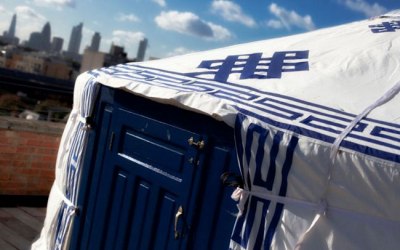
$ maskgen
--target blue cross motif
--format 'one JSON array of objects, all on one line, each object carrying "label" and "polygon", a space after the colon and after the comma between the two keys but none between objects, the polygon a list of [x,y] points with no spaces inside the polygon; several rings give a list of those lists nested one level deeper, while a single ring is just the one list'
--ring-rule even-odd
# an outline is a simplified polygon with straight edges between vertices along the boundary
[{"label": "blue cross motif", "polygon": [[229,75],[235,73],[240,74],[240,79],[272,79],[281,78],[283,72],[305,71],[309,70],[308,60],[309,50],[305,51],[287,51],[275,52],[272,57],[262,57],[263,53],[257,53],[241,55],[232,55],[228,56],[223,60],[210,60],[202,61],[198,67],[199,68],[209,69],[209,71],[187,73],[186,75],[195,77],[203,75],[214,75],[214,80],[222,82],[227,82]]},{"label": "blue cross motif", "polygon": [[373,33],[393,32],[394,32],[399,29],[400,29],[400,21],[393,21],[391,22],[382,22],[382,24],[373,25],[369,25],[369,27]]}]

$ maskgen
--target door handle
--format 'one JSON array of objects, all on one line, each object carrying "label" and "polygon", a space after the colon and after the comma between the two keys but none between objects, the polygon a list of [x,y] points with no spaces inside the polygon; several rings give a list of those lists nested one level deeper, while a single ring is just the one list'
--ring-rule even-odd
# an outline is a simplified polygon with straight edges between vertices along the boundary
[{"label": "door handle", "polygon": [[180,219],[183,215],[183,209],[181,205],[178,209],[178,210],[175,215],[174,233],[175,240],[176,239],[180,239],[178,238],[182,236],[182,231],[181,233],[179,229],[178,231],[178,223]]}]

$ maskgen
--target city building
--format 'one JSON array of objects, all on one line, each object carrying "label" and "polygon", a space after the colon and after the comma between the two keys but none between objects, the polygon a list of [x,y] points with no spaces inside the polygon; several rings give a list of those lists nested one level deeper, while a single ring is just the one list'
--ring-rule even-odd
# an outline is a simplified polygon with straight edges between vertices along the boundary
[{"label": "city building", "polygon": [[87,48],[84,52],[81,65],[80,70],[81,73],[94,69],[103,67],[105,62],[106,54],[102,52],[94,51],[88,48]]},{"label": "city building", "polygon": [[94,51],[89,48],[86,49],[82,57],[82,61],[80,71],[81,73],[90,70],[103,67],[106,67],[119,64],[126,63],[133,60],[127,59],[127,54],[124,50],[124,47],[119,46],[112,44],[110,48],[109,54],[96,51]]},{"label": "city building", "polygon": [[100,45],[101,37],[99,32],[95,32],[92,38],[90,47],[88,48],[92,51],[96,51],[95,52],[99,51]]},{"label": "city building", "polygon": [[72,80],[76,77],[78,73],[74,70],[72,66],[63,60],[62,60],[58,58],[49,58],[46,63],[46,65],[44,75],[50,77],[66,80]]},{"label": "city building", "polygon": [[8,31],[4,31],[2,36],[0,38],[1,41],[7,44],[18,45],[20,39],[15,36],[16,32],[16,22],[17,18],[16,14],[14,14],[11,21]]},{"label": "city building", "polygon": [[6,32],[5,36],[12,38],[16,37],[15,36],[16,28],[16,14],[14,14],[12,18],[12,19],[8,32]]},{"label": "city building", "polygon": [[60,54],[62,50],[64,40],[62,39],[64,38],[57,37],[53,37],[52,44],[51,42],[51,47],[50,51],[57,54]]},{"label": "city building", "polygon": [[50,24],[48,21],[44,26],[41,32],[34,32],[30,34],[30,37],[26,47],[28,47],[38,51],[44,51],[49,52],[51,48],[51,42],[50,44],[51,34],[51,29]]},{"label": "city building", "polygon": [[145,38],[143,38],[139,43],[138,51],[137,54],[136,61],[140,62],[144,60],[146,48],[147,48],[148,40]]},{"label": "city building", "polygon": [[15,69],[21,71],[40,75],[44,75],[46,60],[40,53],[36,52],[37,53],[17,53],[12,55],[10,66],[11,69]]},{"label": "city building", "polygon": [[70,38],[67,52],[71,54],[79,54],[80,47],[82,38],[82,33],[83,23],[81,23],[78,25],[73,27],[72,29]]},{"label": "city building", "polygon": [[44,26],[41,33],[42,35],[42,50],[48,52],[50,51],[51,47],[51,29],[50,24],[48,21]]},{"label": "city building", "polygon": [[38,51],[42,49],[42,34],[39,32],[32,32],[30,35],[29,39],[26,45],[28,47],[35,50],[39,50]]}]

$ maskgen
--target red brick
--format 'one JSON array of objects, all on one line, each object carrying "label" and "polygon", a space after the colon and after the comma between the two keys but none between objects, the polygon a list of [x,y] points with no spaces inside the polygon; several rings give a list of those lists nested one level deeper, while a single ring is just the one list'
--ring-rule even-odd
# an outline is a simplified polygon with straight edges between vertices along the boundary
[{"label": "red brick", "polygon": [[58,136],[19,131],[10,131],[0,129],[0,194],[17,195],[48,195],[51,187],[54,181],[55,173],[55,167],[59,144],[62,136]]},{"label": "red brick", "polygon": [[17,155],[14,153],[4,153],[0,151],[0,160],[8,160],[12,161]]},{"label": "red brick", "polygon": [[52,162],[33,162],[31,165],[32,169],[38,169],[36,170],[47,169],[54,169],[55,167],[55,161],[54,163]]},{"label": "red brick", "polygon": [[10,180],[11,179],[11,175],[9,171],[4,171],[4,169],[0,169],[0,182],[5,182]]},{"label": "red brick", "polygon": [[33,138],[40,138],[40,135],[39,134],[27,131],[18,131],[18,135],[19,137],[28,139]]},{"label": "red brick", "polygon": [[12,145],[1,145],[0,143],[0,152],[5,153],[16,153],[17,149],[18,148]]},{"label": "red brick", "polygon": [[0,169],[3,169],[11,166],[11,163],[9,159],[0,159]]},{"label": "red brick", "polygon": [[36,153],[39,149],[40,148],[30,146],[20,145],[16,148],[16,153],[22,154],[25,153],[30,153],[28,154]]},{"label": "red brick", "polygon": [[41,170],[40,173],[41,178],[49,179],[53,179],[53,181],[55,177],[55,173],[54,169],[50,170]]},{"label": "red brick", "polygon": [[43,155],[57,155],[58,151],[58,148],[37,148],[37,153]]},{"label": "red brick", "polygon": [[22,160],[14,160],[13,163],[12,162],[14,168],[31,168],[32,163],[31,162],[29,159],[23,159],[22,157]]}]

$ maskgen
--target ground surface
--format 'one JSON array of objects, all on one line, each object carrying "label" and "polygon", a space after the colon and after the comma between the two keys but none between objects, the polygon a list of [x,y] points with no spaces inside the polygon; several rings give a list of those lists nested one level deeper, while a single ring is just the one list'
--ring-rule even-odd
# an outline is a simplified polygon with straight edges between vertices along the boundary
[{"label": "ground surface", "polygon": [[40,232],[45,216],[46,208],[26,207],[0,207],[0,250],[26,250],[30,249],[31,243],[39,236]]}]

